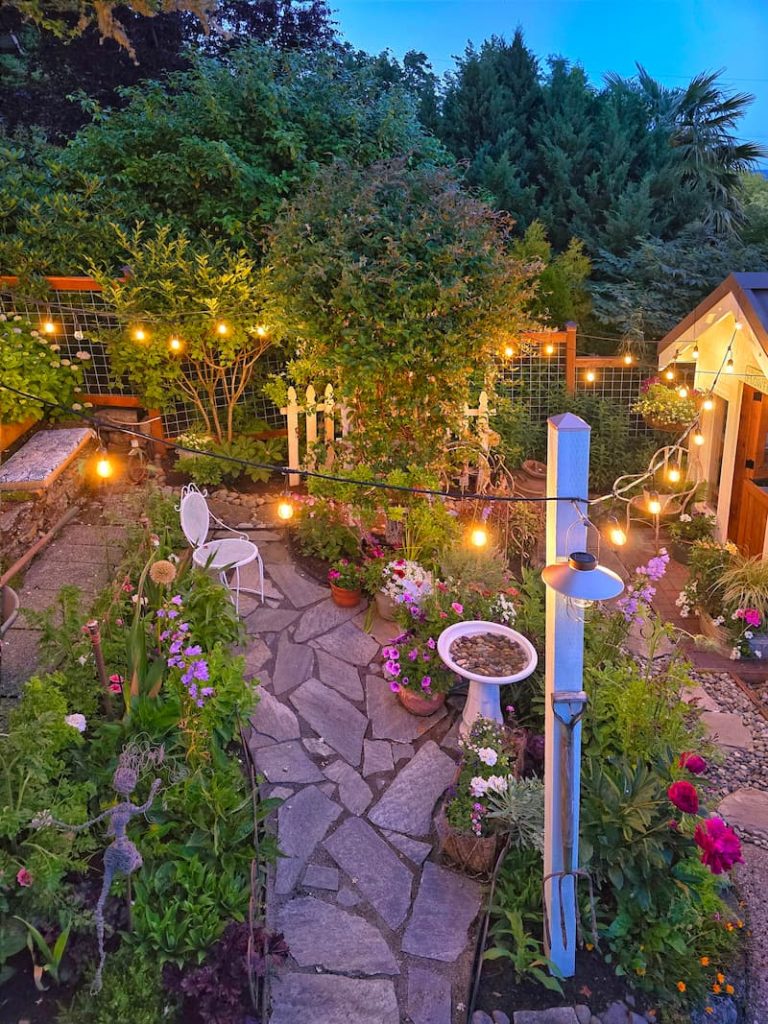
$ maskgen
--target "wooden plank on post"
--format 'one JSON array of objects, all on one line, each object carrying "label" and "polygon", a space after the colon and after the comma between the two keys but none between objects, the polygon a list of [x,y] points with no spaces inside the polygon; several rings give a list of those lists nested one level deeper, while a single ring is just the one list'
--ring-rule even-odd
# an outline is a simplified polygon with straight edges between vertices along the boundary
[{"label": "wooden plank on post", "polygon": [[306,439],[305,461],[310,468],[314,468],[315,462],[315,455],[314,446],[317,440],[317,405],[315,388],[310,384],[306,390],[305,415]]},{"label": "wooden plank on post", "polygon": [[335,460],[335,401],[334,396],[333,387],[330,383],[325,387],[323,408],[324,416],[324,436],[326,447],[326,452],[325,467],[330,468]]},{"label": "wooden plank on post", "polygon": [[566,391],[572,394],[576,388],[576,359],[577,325],[573,322],[567,322],[566,326],[565,370],[566,378]]},{"label": "wooden plank on post", "polygon": [[[294,387],[288,387],[288,405],[280,410],[287,420],[288,454],[288,465],[290,469],[299,469],[299,443],[298,416],[301,409],[297,402],[297,395]],[[289,473],[288,484],[293,487],[298,486],[300,479],[298,473]]]}]

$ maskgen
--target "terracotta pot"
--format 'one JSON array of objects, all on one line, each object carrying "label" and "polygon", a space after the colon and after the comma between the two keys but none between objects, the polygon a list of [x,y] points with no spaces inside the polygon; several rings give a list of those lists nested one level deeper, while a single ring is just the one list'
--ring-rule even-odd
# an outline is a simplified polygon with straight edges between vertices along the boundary
[{"label": "terracotta pot", "polygon": [[344,588],[330,582],[331,593],[333,602],[338,606],[343,607],[353,607],[360,603],[361,599],[361,589],[359,588],[352,590]]},{"label": "terracotta pot", "polygon": [[403,706],[412,714],[421,717],[428,717],[437,711],[445,702],[446,696],[443,692],[430,699],[420,695],[409,689],[401,687],[397,693],[398,698]]},{"label": "terracotta pot", "polygon": [[395,621],[397,606],[391,597],[382,591],[378,591],[374,596],[378,614],[383,619],[387,621]]},{"label": "terracotta pot", "polygon": [[732,646],[728,641],[728,635],[726,629],[720,625],[716,625],[712,617],[704,611],[699,611],[699,617],[700,629],[702,634],[715,642],[718,653],[726,657],[729,657]]},{"label": "terracotta pot", "polygon": [[546,464],[532,459],[522,462],[522,469],[527,476],[532,480],[546,482],[547,469]]},{"label": "terracotta pot", "polygon": [[439,843],[439,851],[442,856],[464,871],[475,874],[490,874],[494,868],[501,844],[501,837],[497,835],[479,837],[469,832],[460,831],[449,825],[443,805],[435,822]]}]

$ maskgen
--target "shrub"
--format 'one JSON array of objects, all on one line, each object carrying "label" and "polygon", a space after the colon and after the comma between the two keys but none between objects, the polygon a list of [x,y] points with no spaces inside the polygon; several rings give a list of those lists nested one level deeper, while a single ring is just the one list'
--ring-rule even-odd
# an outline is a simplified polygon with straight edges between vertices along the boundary
[{"label": "shrub", "polygon": [[103,974],[103,987],[97,995],[85,988],[78,992],[70,1007],[61,1010],[57,1019],[58,1024],[116,1024],[129,1021],[133,1024],[158,1024],[163,1020],[173,1021],[176,1016],[177,998],[162,988],[161,965],[148,950],[123,946],[108,957]]},{"label": "shrub", "polygon": [[42,402],[49,402],[76,409],[82,408],[75,401],[75,395],[82,382],[82,360],[62,358],[55,335],[48,336],[40,333],[33,325],[19,316],[0,313],[0,379],[6,385],[33,395],[43,400],[39,402],[19,396],[4,388],[0,389],[0,422],[13,423],[31,417],[38,421],[47,416],[61,415],[60,411],[48,409]]}]

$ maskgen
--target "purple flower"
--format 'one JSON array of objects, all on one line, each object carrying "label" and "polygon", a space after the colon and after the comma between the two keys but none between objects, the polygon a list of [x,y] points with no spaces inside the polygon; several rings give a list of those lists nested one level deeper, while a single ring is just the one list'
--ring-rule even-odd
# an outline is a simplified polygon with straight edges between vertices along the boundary
[{"label": "purple flower", "polygon": [[408,656],[409,660],[414,661],[418,659],[419,653],[418,649],[414,648],[408,652]]},{"label": "purple flower", "polygon": [[188,632],[190,627],[188,623],[182,623],[178,625],[178,627],[179,631],[184,632]]},{"label": "purple flower", "polygon": [[203,697],[207,697],[212,695],[215,691],[213,687],[203,687],[200,692]]},{"label": "purple flower", "polygon": [[166,630],[162,632],[161,633],[159,639],[164,642],[165,641],[171,636],[171,634],[170,630]]},{"label": "purple flower", "polygon": [[406,592],[402,597],[402,602],[406,604],[411,604],[414,599],[411,594]]},{"label": "purple flower", "polygon": [[430,650],[434,650],[436,647],[436,642],[433,637],[429,637],[427,641],[427,646]]},{"label": "purple flower", "polygon": [[209,678],[209,670],[207,662],[201,660],[193,663],[193,670],[195,678],[200,681],[207,681]]},{"label": "purple flower", "polygon": [[174,619],[178,617],[179,613],[177,610],[172,609],[167,611],[167,617],[170,619]]},{"label": "purple flower", "polygon": [[422,678],[421,685],[423,689],[428,689],[431,685],[431,677],[428,675],[426,675]]},{"label": "purple flower", "polygon": [[395,693],[398,693],[400,689],[400,685],[397,682],[394,681],[390,682],[390,690]]},{"label": "purple flower", "polygon": [[202,653],[202,648],[198,644],[187,647],[184,651],[184,655],[187,657],[191,657]]},{"label": "purple flower", "polygon": [[385,670],[388,674],[396,677],[400,674],[401,668],[399,664],[392,660],[390,660],[385,663]]},{"label": "purple flower", "polygon": [[157,618],[164,618],[166,615],[166,611],[162,608],[157,610],[156,615]]},{"label": "purple flower", "polygon": [[176,595],[172,597],[170,603],[178,606],[182,605],[183,601],[181,595]]}]

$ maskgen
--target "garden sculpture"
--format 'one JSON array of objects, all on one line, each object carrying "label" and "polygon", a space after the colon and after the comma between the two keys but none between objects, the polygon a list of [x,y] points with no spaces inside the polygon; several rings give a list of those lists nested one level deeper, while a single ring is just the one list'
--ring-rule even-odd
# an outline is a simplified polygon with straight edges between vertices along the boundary
[{"label": "garden sculpture", "polygon": [[139,807],[127,799],[137,786],[141,772],[146,766],[160,764],[163,759],[164,749],[149,750],[139,744],[131,744],[122,751],[113,778],[113,788],[124,800],[84,823],[74,826],[54,819],[49,812],[42,812],[32,823],[37,827],[57,826],[71,832],[81,832],[104,819],[109,819],[107,835],[114,836],[114,841],[106,848],[103,859],[104,871],[102,888],[95,910],[95,917],[99,954],[99,963],[91,988],[92,993],[100,992],[102,984],[102,974],[106,956],[104,944],[104,909],[113,878],[119,874],[129,876],[142,866],[143,860],[135,844],[128,838],[126,830],[131,817],[148,812],[162,781],[156,777],[152,783],[148,799]]}]

